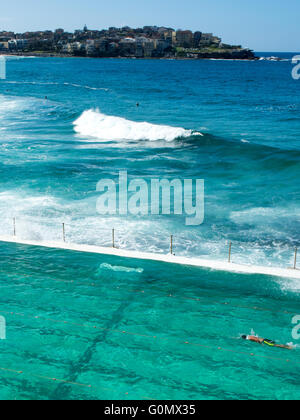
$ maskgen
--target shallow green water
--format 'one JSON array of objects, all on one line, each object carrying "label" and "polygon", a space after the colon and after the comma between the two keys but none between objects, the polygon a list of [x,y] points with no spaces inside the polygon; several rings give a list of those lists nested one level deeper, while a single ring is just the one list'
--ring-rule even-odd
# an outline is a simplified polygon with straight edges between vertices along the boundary
[{"label": "shallow green water", "polygon": [[[299,290],[295,281],[255,275],[241,275],[177,266],[156,262],[147,262],[97,255],[45,249],[2,243],[0,247],[0,314],[7,319],[7,340],[0,341],[1,368],[24,372],[0,371],[0,399],[205,399],[230,398],[253,399],[300,399],[299,376],[300,354],[297,348],[291,352],[258,346],[238,339],[239,335],[254,330],[258,334],[284,343],[292,342],[292,317],[299,312]],[[76,383],[72,385],[48,379],[55,378]]]}]

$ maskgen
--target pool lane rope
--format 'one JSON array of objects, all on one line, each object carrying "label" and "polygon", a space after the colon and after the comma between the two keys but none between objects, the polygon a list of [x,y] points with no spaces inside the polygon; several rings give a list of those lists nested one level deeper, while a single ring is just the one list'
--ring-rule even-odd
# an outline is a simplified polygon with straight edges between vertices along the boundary
[{"label": "pool lane rope", "polygon": [[[194,297],[182,296],[172,293],[165,292],[158,288],[153,287],[147,291],[140,289],[141,290],[133,289],[127,289],[126,287],[126,292],[131,293],[142,294],[151,293],[157,291],[162,293],[160,297],[172,298],[176,299],[187,300],[198,302],[206,302],[206,297]],[[259,306],[252,306],[233,304],[229,302],[225,301],[218,301],[214,300],[208,303],[211,304],[218,304],[224,306],[229,306],[234,308],[247,309],[264,312],[279,313],[287,315],[297,315],[297,312],[292,312],[285,310],[277,310],[263,307]],[[52,280],[61,283],[70,284],[80,286],[89,286],[94,287],[101,286],[103,285],[95,282],[79,282],[72,280],[68,280],[54,279]],[[115,288],[110,287],[110,290],[118,290],[125,289],[125,287],[116,286]],[[26,275],[22,274],[22,277],[31,277],[30,275]],[[207,296],[208,300],[211,297]],[[24,285],[24,287],[28,285]]]},{"label": "pool lane rope", "polygon": [[[52,377],[50,377],[38,374],[35,374],[31,372],[25,372],[21,370],[10,369],[8,368],[0,367],[0,371],[15,374],[16,376],[20,376],[22,375],[44,380],[50,381],[55,383],[59,383],[67,385],[85,388],[90,389],[95,389],[94,385],[80,383]],[[118,392],[111,388],[97,386],[97,390],[107,391],[117,393],[115,392]],[[143,396],[139,398],[150,400],[154,400],[154,398]],[[131,394],[128,392],[124,393],[121,393],[122,396],[128,396]]]},{"label": "pool lane rope", "polygon": [[0,311],[1,314],[21,317],[30,319],[47,321],[53,323],[70,325],[75,326],[97,330],[105,331],[118,334],[135,336],[163,341],[172,341],[182,345],[187,345],[194,346],[205,349],[216,351],[221,351],[228,352],[236,354],[265,359],[287,363],[293,362],[296,365],[300,365],[300,362],[295,362],[289,359],[286,359],[253,353],[244,352],[215,346],[210,346],[204,345],[200,343],[195,343],[185,340],[178,340],[168,337],[160,337],[155,335],[143,334],[124,330],[120,330],[101,327],[95,325],[78,323],[50,318],[48,318],[41,316],[35,316],[14,312]]}]

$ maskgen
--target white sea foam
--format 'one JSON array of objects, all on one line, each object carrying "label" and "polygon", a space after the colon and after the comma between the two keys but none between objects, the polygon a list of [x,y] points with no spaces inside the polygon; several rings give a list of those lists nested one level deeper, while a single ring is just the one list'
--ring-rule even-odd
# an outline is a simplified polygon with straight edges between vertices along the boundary
[{"label": "white sea foam", "polygon": [[200,133],[195,133],[191,130],[186,130],[183,128],[151,124],[147,122],[136,122],[128,120],[124,118],[112,116],[108,116],[102,113],[98,110],[86,110],[74,123],[74,128],[76,132],[82,136],[86,136],[103,141],[111,141],[132,140],[136,141],[141,140],[147,140],[151,141],[164,140],[169,142],[173,141],[177,138],[184,137],[188,137],[193,134],[198,135],[203,135]]},{"label": "white sea foam", "polygon": [[251,221],[255,222],[256,225],[262,223],[264,223],[271,218],[276,219],[285,219],[289,220],[292,218],[298,222],[300,221],[299,212],[299,207],[295,206],[287,208],[279,207],[256,207],[244,210],[231,212],[230,217],[231,220],[239,224],[248,223]]},{"label": "white sea foam", "polygon": [[25,85],[49,86],[65,86],[83,89],[85,89],[97,91],[109,91],[109,89],[107,88],[103,88],[93,87],[85,85],[80,85],[80,84],[64,82],[65,83],[53,82],[47,82],[27,81],[5,81],[6,84]]},{"label": "white sea foam", "polygon": [[[158,254],[167,253],[169,249],[169,234],[175,229],[173,218],[165,219],[162,225],[160,218],[140,218],[137,223],[136,217],[128,218],[124,224],[124,219],[117,216],[100,218],[95,213],[96,197],[92,196],[79,200],[71,201],[48,194],[32,195],[29,191],[9,190],[0,193],[0,235],[11,235],[13,226],[12,219],[16,217],[17,231],[21,238],[42,241],[56,241],[61,239],[63,222],[65,223],[67,240],[72,243],[83,243],[100,246],[111,246],[112,240],[112,231],[114,227],[116,234],[116,245],[122,249],[133,250]],[[259,239],[257,242],[233,243],[232,248],[232,259],[235,263],[282,267],[283,268],[292,267],[294,262],[294,247],[288,244],[278,241],[265,245],[261,245]],[[178,233],[175,237],[176,254],[186,257],[198,257],[223,261],[228,259],[228,245],[223,236],[202,237],[201,233],[191,231]],[[299,282],[294,284],[290,283],[280,283],[283,289],[299,289]],[[258,237],[262,237],[265,232],[265,222],[255,228]],[[280,236],[280,232],[273,231],[268,235],[275,238]]]},{"label": "white sea foam", "polygon": [[[4,142],[14,144],[17,140],[28,139],[31,130],[27,129],[33,125],[40,124],[41,120],[45,120],[49,123],[60,118],[61,112],[65,112],[64,108],[58,103],[48,100],[27,96],[22,97],[3,95],[0,94],[0,122],[1,128],[0,135],[0,143]],[[5,158],[9,158],[8,154]]]},{"label": "white sea foam", "polygon": [[110,270],[116,272],[134,273],[138,273],[140,274],[144,272],[144,269],[140,268],[136,268],[121,266],[113,266],[107,263],[104,263],[100,265],[100,269]]},{"label": "white sea foam", "polygon": [[65,82],[64,84],[65,86],[69,86],[77,88],[81,88],[90,90],[99,91],[103,90],[104,91],[109,91],[109,89],[105,88],[101,88],[93,87],[85,85],[83,85],[72,83]]},{"label": "white sea foam", "polygon": [[3,57],[7,60],[17,60],[30,59],[34,59],[38,57],[33,56],[20,56],[6,55],[2,55],[2,57]]},{"label": "white sea foam", "polygon": [[6,84],[11,84],[24,85],[28,84],[29,85],[59,85],[59,83],[55,82],[35,82],[29,81],[5,81]]}]

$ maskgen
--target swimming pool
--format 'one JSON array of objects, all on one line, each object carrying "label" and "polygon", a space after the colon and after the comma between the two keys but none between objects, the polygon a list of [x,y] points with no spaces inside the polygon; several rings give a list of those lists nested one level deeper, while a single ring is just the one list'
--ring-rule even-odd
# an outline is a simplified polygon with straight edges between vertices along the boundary
[{"label": "swimming pool", "polygon": [[284,343],[292,342],[292,317],[299,313],[299,281],[258,275],[246,275],[206,270],[194,267],[179,266],[153,261],[128,260],[119,257],[88,254],[64,250],[46,249],[14,244],[0,243],[0,270],[1,274],[0,315],[6,318],[7,339],[0,341],[1,358],[0,369],[0,399],[236,399],[300,399],[299,376],[300,355],[297,347],[291,352],[258,346],[238,339],[241,333],[249,333],[253,329],[258,334]]}]

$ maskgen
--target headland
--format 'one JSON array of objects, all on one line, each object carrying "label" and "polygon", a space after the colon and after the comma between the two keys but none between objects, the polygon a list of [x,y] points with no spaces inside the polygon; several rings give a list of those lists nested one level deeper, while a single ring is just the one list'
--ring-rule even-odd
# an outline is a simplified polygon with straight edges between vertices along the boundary
[{"label": "headland", "polygon": [[149,26],[134,29],[129,27],[117,28],[112,27],[104,30],[89,30],[86,25],[82,30],[77,30],[73,33],[65,32],[63,28],[52,31],[29,32],[17,34],[13,32],[4,31],[0,32],[0,54],[46,57],[79,57],[112,58],[129,58],[136,59],[140,58],[173,59],[218,59],[241,60],[256,60],[257,58],[252,50],[244,48],[240,45],[231,45],[223,43],[221,38],[211,33],[205,33],[200,31],[180,30],[165,27]]}]

